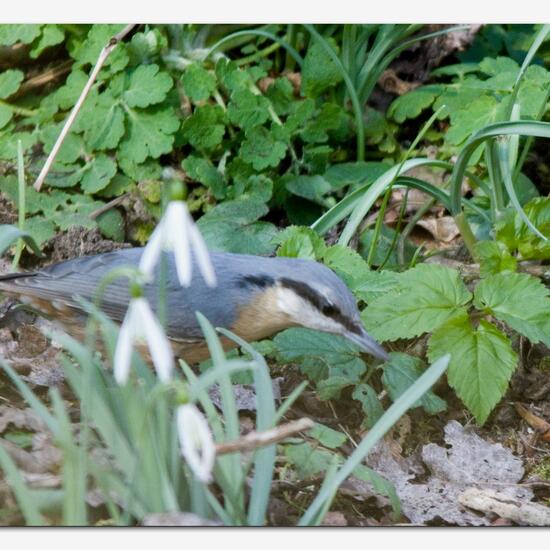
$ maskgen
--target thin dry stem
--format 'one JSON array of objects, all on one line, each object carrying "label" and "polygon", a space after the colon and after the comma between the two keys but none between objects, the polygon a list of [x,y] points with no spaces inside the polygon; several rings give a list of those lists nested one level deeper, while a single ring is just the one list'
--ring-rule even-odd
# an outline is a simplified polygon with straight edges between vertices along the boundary
[{"label": "thin dry stem", "polygon": [[303,418],[290,422],[262,432],[252,432],[243,437],[239,438],[238,440],[216,444],[216,454],[218,455],[239,452],[249,451],[275,443],[303,431],[309,430],[314,426],[314,422],[308,418]]},{"label": "thin dry stem", "polygon": [[43,183],[51,167],[64,140],[76,118],[80,110],[82,105],[95,81],[99,72],[110,54],[120,42],[137,25],[129,24],[116,35],[111,38],[106,46],[101,51],[95,65],[85,86],[77,102],[68,117],[63,128],[54,145],[39,175],[34,184],[34,189],[39,192]]}]

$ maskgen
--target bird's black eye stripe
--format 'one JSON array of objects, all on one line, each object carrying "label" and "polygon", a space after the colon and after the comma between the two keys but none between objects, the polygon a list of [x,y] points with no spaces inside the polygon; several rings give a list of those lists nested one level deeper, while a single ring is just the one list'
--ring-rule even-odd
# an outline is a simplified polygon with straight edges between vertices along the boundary
[{"label": "bird's black eye stripe", "polygon": [[274,279],[267,275],[257,275],[259,276],[252,275],[248,275],[239,279],[239,285],[244,287],[253,286],[261,288],[266,288],[274,285]]},{"label": "bird's black eye stripe", "polygon": [[308,301],[326,316],[338,322],[352,332],[359,333],[360,329],[352,320],[345,316],[339,308],[330,302],[311,287],[305,283],[286,278],[282,278],[278,280],[282,286],[293,290],[300,296]]}]

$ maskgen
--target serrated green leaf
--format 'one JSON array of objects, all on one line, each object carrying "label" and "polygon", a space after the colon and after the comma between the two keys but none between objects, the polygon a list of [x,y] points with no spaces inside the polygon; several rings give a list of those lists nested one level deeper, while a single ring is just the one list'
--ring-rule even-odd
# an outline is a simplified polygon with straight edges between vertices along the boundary
[{"label": "serrated green leaf", "polygon": [[137,164],[144,162],[149,157],[156,158],[171,151],[174,139],[173,134],[179,129],[179,121],[170,107],[161,107],[142,111],[127,109],[127,119],[128,123],[125,135],[120,143],[120,153]]},{"label": "serrated green leaf", "polygon": [[[95,64],[100,52],[109,42],[111,38],[124,28],[124,24],[94,24],[91,28],[85,40],[81,42],[75,42],[73,49],[69,52],[76,61],[78,67],[90,64]],[[119,44],[107,58],[104,64],[113,74],[125,68],[129,60],[124,44]]]},{"label": "serrated green leaf", "polygon": [[0,27],[0,45],[10,46],[18,42],[25,44],[31,43],[34,39],[38,37],[40,33],[40,25],[36,24],[2,24]]},{"label": "serrated green leaf", "polygon": [[119,196],[129,191],[134,185],[133,180],[125,175],[118,172],[111,180],[107,186],[97,193],[100,197],[110,198]]},{"label": "serrated green leaf", "polygon": [[329,138],[329,134],[338,133],[338,141],[343,141],[350,128],[350,118],[340,106],[334,103],[324,103],[317,115],[308,121],[300,134],[303,140],[307,143],[321,143],[326,142]]},{"label": "serrated green leaf", "polygon": [[401,274],[397,288],[387,295],[380,297],[369,305],[361,315],[367,329],[374,338],[384,341],[392,341],[401,338],[411,338],[432,331],[449,319],[464,311],[472,296],[461,280],[459,272],[444,266],[435,264],[422,264]]},{"label": "serrated green leaf", "polygon": [[503,73],[511,72],[517,74],[520,68],[517,62],[508,57],[501,56],[496,58],[486,57],[479,64],[479,69],[488,75],[492,76],[496,76]]},{"label": "serrated green leaf", "polygon": [[366,365],[360,357],[360,352],[355,345],[339,336],[303,328],[291,328],[277,335],[274,340],[277,347],[277,355],[279,360],[283,362],[300,361],[302,371],[311,379],[317,383],[320,390],[319,394],[322,399],[327,399],[337,396],[343,387],[357,383],[366,370]]},{"label": "serrated green leaf", "polygon": [[321,45],[312,40],[307,52],[302,69],[302,75],[301,86],[303,94],[310,97],[317,97],[329,88],[338,84],[343,80],[342,74],[334,62]]},{"label": "serrated green leaf", "polygon": [[280,116],[286,115],[290,111],[290,107],[294,99],[294,90],[292,85],[287,78],[278,78],[266,89],[265,96],[268,98],[276,113]]},{"label": "serrated green leaf", "polygon": [[[64,85],[60,87],[54,92],[55,102],[62,109],[66,110],[72,108],[78,99],[89,77],[81,70],[76,69],[70,73]],[[97,93],[95,96],[91,93],[87,98],[83,106],[83,110],[92,98],[97,98]],[[82,109],[81,112],[77,120],[82,117]]]},{"label": "serrated green leaf", "polygon": [[40,216],[34,216],[26,219],[25,222],[25,229],[31,236],[40,247],[46,241],[55,236],[55,224],[50,220]]},{"label": "serrated green leaf", "polygon": [[505,393],[510,379],[517,365],[517,356],[512,349],[509,339],[491,323],[481,320],[477,329],[473,328],[467,314],[463,313],[438,328],[429,339],[428,356],[432,362],[450,352],[451,358],[448,369],[448,382],[475,417],[479,424],[483,424],[492,410]]},{"label": "serrated green leaf", "polygon": [[316,422],[313,427],[308,432],[308,437],[315,439],[325,447],[332,449],[339,447],[345,443],[347,439],[346,435],[325,425]]},{"label": "serrated green leaf", "polygon": [[0,73],[0,99],[5,99],[11,96],[19,89],[20,85],[24,78],[24,73],[19,70],[10,69]]},{"label": "serrated green leaf", "polygon": [[[474,133],[484,127],[502,118],[505,111],[506,106],[493,97],[488,95],[483,95],[471,101],[466,108],[451,113],[451,120],[452,126],[447,132],[445,136],[446,141],[453,145],[460,145],[465,141]],[[433,108],[438,108],[436,104]]]},{"label": "serrated green leaf", "polygon": [[269,167],[277,166],[286,155],[287,146],[283,141],[277,140],[267,128],[263,127],[256,127],[245,133],[245,139],[240,147],[239,156],[246,162],[251,164],[255,170],[262,170]]},{"label": "serrated green leaf", "polygon": [[0,159],[9,160],[15,160],[17,157],[17,142],[21,139],[23,150],[29,150],[37,141],[37,137],[36,133],[22,132],[12,131],[9,127],[5,129],[5,132],[0,132]]},{"label": "serrated green leaf", "polygon": [[366,418],[363,424],[367,428],[372,428],[379,418],[383,415],[384,411],[376,392],[369,384],[358,384],[354,389],[352,395],[353,398],[360,403]]},{"label": "serrated green leaf", "polygon": [[524,206],[524,211],[528,218],[539,231],[549,239],[545,242],[527,226],[519,214],[511,210],[496,223],[496,235],[497,239],[505,244],[511,252],[519,251],[520,259],[550,259],[550,198],[548,197],[537,197]]},{"label": "serrated green leaf", "polygon": [[268,209],[264,202],[252,198],[240,200],[227,201],[218,205],[199,219],[197,223],[207,244],[210,249],[249,254],[269,254],[275,247],[273,240],[277,232],[276,228],[273,224],[256,220],[268,213]]},{"label": "serrated green leaf", "polygon": [[338,274],[348,285],[353,292],[359,286],[371,275],[371,271],[363,258],[356,252],[349,247],[337,244],[330,247],[326,248],[322,258],[324,263]]},{"label": "serrated green leaf", "polygon": [[194,147],[200,150],[207,150],[212,149],[221,143],[225,134],[224,115],[223,109],[218,105],[205,105],[196,108],[192,115],[185,120],[182,126],[182,134],[187,141]]},{"label": "serrated green leaf", "polygon": [[196,102],[203,101],[209,98],[216,89],[216,80],[215,76],[205,69],[198,63],[192,63],[186,67],[181,79],[186,94],[192,101]]},{"label": "serrated green leaf", "polygon": [[124,228],[124,219],[121,213],[117,209],[113,208],[101,214],[97,219],[98,226],[101,232],[106,238],[119,242],[124,242],[125,233]]},{"label": "serrated green leaf", "polygon": [[480,265],[480,273],[481,277],[486,277],[490,275],[505,271],[509,271],[513,272],[517,270],[517,259],[511,255],[507,248],[503,243],[496,241],[478,241],[475,245],[475,259]]},{"label": "serrated green leaf", "polygon": [[68,188],[73,187],[80,182],[87,169],[87,165],[73,164],[65,164],[58,162],[54,162],[44,182],[50,187],[63,188]]},{"label": "serrated green leaf", "polygon": [[491,315],[506,323],[515,330],[530,339],[533,343],[544,342],[546,346],[550,347],[550,290],[544,286],[539,279],[524,273],[500,273],[489,276],[478,284],[474,292],[474,305],[479,309],[489,311]]},{"label": "serrated green leaf", "polygon": [[368,123],[365,128],[365,136],[369,145],[377,145],[378,149],[386,153],[392,153],[397,149],[398,143],[395,137],[398,130],[397,125],[386,118],[386,116],[381,112],[371,108],[367,108]]},{"label": "serrated green leaf", "polygon": [[39,38],[35,43],[30,51],[30,58],[38,58],[44,50],[54,45],[62,43],[65,38],[65,33],[63,29],[60,25],[50,24],[44,24],[41,29],[41,34]]},{"label": "serrated green leaf", "polygon": [[217,170],[209,159],[192,155],[191,155],[182,161],[182,167],[189,175],[192,178],[207,186],[211,191],[213,195],[216,199],[223,199],[225,196],[225,186],[224,179],[221,173]]},{"label": "serrated green leaf", "polygon": [[[56,157],[56,161],[63,164],[70,164],[75,162],[84,152],[84,143],[81,136],[73,132],[69,132],[64,139]],[[41,133],[41,141],[43,142],[46,153],[50,153],[62,130],[63,124],[58,124],[45,127]]]},{"label": "serrated green leaf", "polygon": [[115,148],[119,143],[125,131],[125,126],[124,121],[125,117],[123,108],[110,92],[108,91],[97,96],[88,98],[77,119],[74,127],[75,131],[80,132],[84,131],[84,138],[88,149],[100,151]]},{"label": "serrated green leaf", "polygon": [[[385,364],[382,377],[382,381],[392,401],[396,401],[421,375],[424,369],[422,361],[416,357],[401,353],[391,353],[391,360]],[[448,408],[445,402],[430,390],[424,394],[422,398],[413,405],[413,407],[421,407],[429,414],[436,414],[444,411]]]},{"label": "serrated green leaf", "polygon": [[165,99],[168,92],[172,86],[172,78],[165,72],[159,72],[159,66],[155,64],[151,64],[138,67],[130,73],[128,86],[123,94],[123,99],[128,106],[144,108],[161,102]]},{"label": "serrated green leaf", "polygon": [[298,226],[290,226],[276,236],[276,243],[280,245],[277,251],[277,256],[301,258],[316,260],[322,258],[326,249],[324,241],[317,233],[308,227]]},{"label": "serrated green leaf", "polygon": [[245,130],[249,130],[266,122],[269,118],[269,101],[263,96],[254,94],[250,90],[244,89],[235,91],[232,95],[227,107],[227,114],[231,123]]},{"label": "serrated green leaf", "polygon": [[215,72],[219,82],[228,90],[231,92],[241,89],[249,89],[254,82],[249,72],[238,67],[238,66],[234,61],[230,61],[226,58],[222,58],[216,63]]},{"label": "serrated green leaf", "polygon": [[401,123],[408,119],[417,118],[420,113],[432,105],[437,97],[440,95],[444,88],[438,85],[429,85],[417,88],[395,99],[388,109],[388,116],[394,119],[396,122]]},{"label": "serrated green leaf", "polygon": [[80,183],[83,191],[89,194],[93,194],[105,188],[114,176],[116,174],[117,168],[116,162],[110,157],[104,154],[100,154],[95,157],[84,174]]},{"label": "serrated green leaf", "polygon": [[314,447],[308,443],[304,442],[285,446],[285,455],[291,464],[293,464],[299,477],[303,479],[308,478],[327,470],[331,465],[335,455],[331,451]]},{"label": "serrated green leaf", "polygon": [[240,178],[232,185],[230,196],[236,199],[253,198],[262,202],[267,202],[272,198],[273,190],[273,181],[269,178],[262,174],[257,175],[250,175],[246,180]]}]

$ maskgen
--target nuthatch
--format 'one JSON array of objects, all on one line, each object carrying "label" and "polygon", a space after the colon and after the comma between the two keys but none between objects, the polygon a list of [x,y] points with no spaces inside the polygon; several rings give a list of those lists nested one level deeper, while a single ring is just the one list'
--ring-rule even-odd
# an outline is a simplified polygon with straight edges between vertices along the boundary
[{"label": "nuthatch", "polygon": [[[328,268],[314,261],[279,257],[272,258],[228,253],[211,252],[211,257],[218,283],[216,287],[208,287],[196,269],[189,289],[182,287],[178,280],[172,253],[167,256],[167,272],[165,292],[166,308],[166,331],[175,348],[176,354],[192,363],[209,356],[195,313],[199,310],[214,326],[227,328],[248,341],[254,341],[271,336],[286,328],[300,326],[340,335],[355,343],[364,351],[383,360],[388,360],[388,354],[364,329],[354,297],[340,278]],[[67,328],[68,332],[82,324],[85,315],[77,296],[89,301],[93,300],[97,287],[107,274],[114,269],[129,265],[137,267],[143,248],[132,248],[86,257],[82,257],[50,266],[36,272],[11,274],[0,277],[0,291],[13,295],[44,313],[60,320]],[[117,279],[106,287],[100,307],[112,320],[119,322],[123,320],[130,298],[127,279]],[[157,309],[159,297],[159,272],[157,267],[154,282],[145,285],[144,293],[154,309]]]}]

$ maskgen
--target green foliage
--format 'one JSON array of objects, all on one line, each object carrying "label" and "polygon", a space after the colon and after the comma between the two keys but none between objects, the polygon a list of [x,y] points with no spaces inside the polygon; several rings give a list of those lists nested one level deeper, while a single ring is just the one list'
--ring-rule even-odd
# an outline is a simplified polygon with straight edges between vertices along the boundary
[{"label": "green foliage", "polygon": [[[521,67],[516,61],[507,57],[486,57],[478,63],[462,64],[454,66],[447,66],[433,73],[434,77],[440,77],[442,81],[451,76],[451,81],[447,83],[428,84],[415,89],[397,98],[388,109],[388,116],[399,123],[419,117],[425,110],[432,108],[434,112],[445,104],[446,108],[439,118],[449,118],[450,127],[442,136],[450,152],[455,152],[471,135],[485,126],[503,119]],[[533,65],[527,68],[520,86],[516,101],[520,106],[520,119],[537,119],[545,103],[550,86],[550,72],[540,66]]]},{"label": "green foliage", "polygon": [[339,84],[342,80],[342,75],[333,61],[322,47],[317,43],[312,41],[305,58],[302,73],[302,91],[306,96],[313,97],[317,97],[329,88]]},{"label": "green foliage", "polygon": [[360,357],[360,353],[357,346],[341,337],[302,328],[291,328],[277,335],[274,339],[277,350],[277,358],[283,362],[299,362],[301,371],[317,384],[319,395],[323,400],[338,396],[343,388],[359,382],[366,371],[366,364]]},{"label": "green foliage", "polygon": [[474,304],[477,308],[486,312],[509,325],[513,329],[526,337],[534,343],[543,342],[550,348],[550,290],[543,285],[541,281],[525,273],[499,273],[490,276],[479,283],[474,292]]},{"label": "green foliage", "polygon": [[[385,365],[383,374],[382,381],[392,400],[395,401],[419,378],[423,371],[422,361],[415,357],[400,353],[393,353],[389,362]],[[446,403],[430,390],[416,403],[412,406],[417,407],[422,407],[429,414],[437,414],[446,410]]]},{"label": "green foliage", "polygon": [[501,241],[480,241],[475,244],[476,258],[480,265],[480,273],[481,277],[485,277],[489,275],[499,273],[505,271],[515,272],[517,268],[517,261],[515,257],[511,255],[507,247]]},{"label": "green foliage", "polygon": [[265,203],[254,198],[245,198],[245,199],[225,202],[212,209],[199,220],[198,226],[210,250],[221,250],[251,254],[269,254],[275,246],[272,242],[277,232],[276,228],[273,224],[257,220],[267,213],[268,209]]},{"label": "green foliage", "polygon": [[509,210],[496,226],[496,236],[499,242],[506,246],[511,254],[517,254],[520,260],[530,260],[535,259],[546,260],[550,259],[550,198],[546,197],[536,197],[527,203],[523,208],[525,213],[533,225],[544,235],[549,239],[544,241],[530,229],[520,215],[516,212]]},{"label": "green foliage", "polygon": [[452,354],[448,372],[448,381],[479,423],[483,424],[491,411],[503,396],[517,363],[517,356],[512,349],[511,343],[504,333],[487,321],[481,320],[477,328],[473,327],[466,313],[462,313],[439,327],[430,338],[428,355],[432,361],[448,353]]},{"label": "green foliage", "polygon": [[433,330],[450,318],[461,312],[465,311],[465,307],[471,299],[472,295],[463,284],[457,271],[437,264],[422,264],[399,275],[397,288],[371,303],[362,315],[365,325],[373,336],[381,340],[395,340],[401,338],[411,338]]}]

